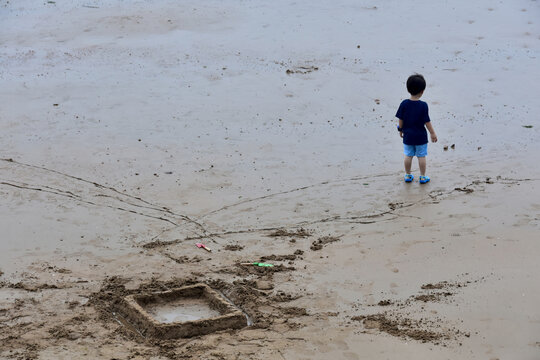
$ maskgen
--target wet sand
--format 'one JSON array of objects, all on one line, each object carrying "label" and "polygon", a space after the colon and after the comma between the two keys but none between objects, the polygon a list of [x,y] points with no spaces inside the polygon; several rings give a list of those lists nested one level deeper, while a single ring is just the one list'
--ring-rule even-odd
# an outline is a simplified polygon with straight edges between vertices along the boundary
[{"label": "wet sand", "polygon": [[[0,358],[4,359],[188,359],[365,359],[538,359],[540,355],[540,264],[540,171],[537,164],[540,103],[535,99],[540,91],[538,4],[534,1],[418,3],[327,2],[161,2],[87,2],[0,2],[0,127],[0,227]],[[202,281],[222,293],[250,316],[252,327],[173,341],[145,337],[117,319],[118,302],[128,294],[170,289]],[[440,141],[429,146],[428,168],[431,184],[403,184],[401,146],[393,117],[400,101],[407,96],[403,82],[413,72],[423,73],[429,83],[424,97]],[[240,264],[258,261],[275,264],[271,269]],[[196,242],[204,242],[213,252],[195,247]],[[423,19],[417,23],[407,22],[413,15]]]}]

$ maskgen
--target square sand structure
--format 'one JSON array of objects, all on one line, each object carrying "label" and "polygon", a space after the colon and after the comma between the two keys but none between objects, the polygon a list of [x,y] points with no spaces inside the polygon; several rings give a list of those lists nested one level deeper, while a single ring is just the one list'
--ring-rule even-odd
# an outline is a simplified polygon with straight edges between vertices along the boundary
[{"label": "square sand structure", "polygon": [[144,335],[162,339],[171,339],[197,336],[227,329],[238,329],[247,326],[247,319],[244,314],[220,294],[203,283],[170,290],[146,294],[136,294],[125,297],[121,311],[127,321]]}]

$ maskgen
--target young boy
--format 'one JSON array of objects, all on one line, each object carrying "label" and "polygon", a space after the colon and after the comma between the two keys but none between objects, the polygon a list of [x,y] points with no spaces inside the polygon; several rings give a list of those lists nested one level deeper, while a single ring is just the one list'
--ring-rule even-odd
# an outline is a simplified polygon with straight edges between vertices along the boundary
[{"label": "young boy", "polygon": [[409,77],[407,81],[407,90],[411,95],[410,99],[403,100],[398,109],[396,116],[399,120],[398,131],[403,139],[405,159],[404,160],[405,174],[404,178],[405,182],[412,182],[414,177],[411,173],[411,168],[413,157],[417,157],[420,170],[420,174],[419,183],[424,184],[430,181],[429,177],[425,175],[426,169],[426,165],[427,145],[428,141],[426,127],[429,132],[433,143],[437,142],[437,136],[431,124],[428,112],[428,104],[420,100],[426,87],[426,83],[424,77],[418,73]]}]

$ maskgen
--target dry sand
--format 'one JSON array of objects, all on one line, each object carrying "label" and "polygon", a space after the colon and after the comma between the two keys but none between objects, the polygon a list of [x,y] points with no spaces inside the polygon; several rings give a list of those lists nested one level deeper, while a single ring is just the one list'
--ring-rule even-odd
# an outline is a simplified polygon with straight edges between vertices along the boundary
[{"label": "dry sand", "polygon": [[[538,1],[385,1],[294,2],[282,1],[58,1],[0,0],[0,198],[0,359],[21,359],[540,359],[540,170],[538,166],[540,117],[539,20]],[[171,342],[142,336],[117,320],[118,301],[125,295],[173,288],[202,281],[227,296],[253,319],[252,327]],[[430,145],[428,164],[431,184],[403,184],[401,146],[392,115],[405,96],[404,81],[411,72],[423,72],[429,84],[425,97],[440,142]],[[264,261],[278,265],[273,268],[241,266],[239,262]],[[200,240],[214,250],[210,254],[194,245]]]}]

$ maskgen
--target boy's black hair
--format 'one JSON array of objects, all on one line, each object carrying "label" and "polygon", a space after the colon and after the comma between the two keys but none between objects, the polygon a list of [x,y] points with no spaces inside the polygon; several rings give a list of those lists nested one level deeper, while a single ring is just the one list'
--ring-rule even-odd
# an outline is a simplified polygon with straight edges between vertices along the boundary
[{"label": "boy's black hair", "polygon": [[420,93],[425,90],[426,86],[426,82],[423,76],[419,74],[414,74],[409,77],[406,84],[408,92],[412,95],[414,96],[419,94]]}]

